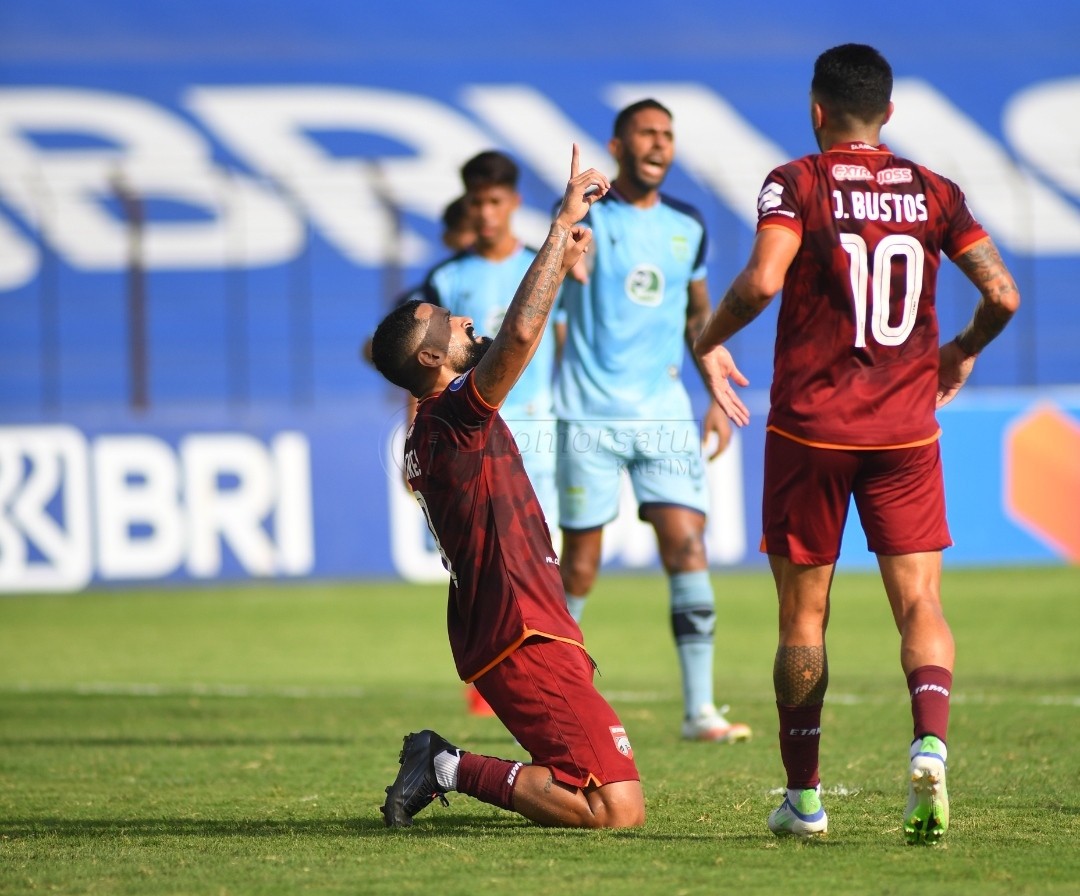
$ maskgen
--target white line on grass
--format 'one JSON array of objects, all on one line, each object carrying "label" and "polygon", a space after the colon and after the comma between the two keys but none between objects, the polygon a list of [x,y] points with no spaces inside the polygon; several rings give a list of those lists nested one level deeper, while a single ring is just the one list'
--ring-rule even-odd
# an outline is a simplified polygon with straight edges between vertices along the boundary
[{"label": "white line on grass", "polygon": [[[301,686],[261,687],[222,683],[203,683],[173,684],[130,682],[82,682],[71,684],[42,684],[22,682],[11,685],[0,684],[0,693],[39,694],[87,696],[124,696],[147,697],[206,696],[236,698],[272,697],[301,699],[324,698],[361,698],[369,695],[370,691],[364,688]],[[1025,697],[987,693],[969,694],[958,693],[952,696],[953,704],[986,705],[1009,704],[1071,707],[1080,708],[1080,695],[1048,695]],[[602,692],[607,699],[617,703],[656,703],[675,698],[668,692],[646,691],[606,691]],[[907,702],[905,697],[881,698],[845,693],[829,693],[825,702],[836,705],[863,705]],[[773,702],[772,695],[743,695],[741,703]]]},{"label": "white line on grass", "polygon": [[329,688],[298,686],[268,687],[254,687],[243,685],[212,683],[197,683],[172,685],[152,683],[108,682],[84,682],[71,685],[41,685],[21,683],[12,687],[0,687],[0,692],[13,692],[25,694],[75,695],[80,696],[127,696],[146,697],[205,696],[239,698],[273,697],[302,699],[319,698],[354,698],[367,696],[369,690],[362,688]]}]

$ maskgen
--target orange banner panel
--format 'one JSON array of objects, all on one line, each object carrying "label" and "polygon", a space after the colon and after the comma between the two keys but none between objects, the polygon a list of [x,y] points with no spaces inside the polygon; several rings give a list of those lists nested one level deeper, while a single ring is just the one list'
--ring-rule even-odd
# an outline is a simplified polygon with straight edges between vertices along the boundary
[{"label": "orange banner panel", "polygon": [[1041,405],[1012,426],[1006,437],[1005,454],[1005,499],[1009,513],[1034,534],[1061,552],[1071,562],[1080,562],[1080,423],[1052,405]]}]

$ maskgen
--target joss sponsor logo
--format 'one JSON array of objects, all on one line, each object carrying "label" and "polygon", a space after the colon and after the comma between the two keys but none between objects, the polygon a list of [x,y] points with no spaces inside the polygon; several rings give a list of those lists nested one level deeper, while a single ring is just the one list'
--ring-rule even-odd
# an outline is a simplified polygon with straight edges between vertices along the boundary
[{"label": "joss sponsor logo", "polygon": [[878,171],[876,177],[876,182],[880,185],[888,185],[910,183],[913,179],[912,169],[904,167],[905,168],[888,168]]}]

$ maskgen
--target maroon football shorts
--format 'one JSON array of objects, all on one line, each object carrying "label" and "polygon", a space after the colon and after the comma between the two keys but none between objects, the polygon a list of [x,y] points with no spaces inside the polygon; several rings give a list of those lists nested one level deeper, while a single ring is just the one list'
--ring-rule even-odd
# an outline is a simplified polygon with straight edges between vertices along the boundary
[{"label": "maroon football shorts", "polygon": [[783,556],[800,565],[827,565],[837,561],[850,500],[854,498],[869,550],[875,554],[894,555],[938,551],[952,544],[946,518],[944,488],[939,442],[919,446],[874,450],[856,450],[813,447],[770,431],[766,432],[763,505],[763,552]]},{"label": "maroon football shorts", "polygon": [[574,644],[542,638],[531,638],[473,683],[510,732],[530,755],[533,764],[550,768],[556,780],[577,788],[640,779],[626,732],[615,712],[593,685],[594,666],[584,649]]}]

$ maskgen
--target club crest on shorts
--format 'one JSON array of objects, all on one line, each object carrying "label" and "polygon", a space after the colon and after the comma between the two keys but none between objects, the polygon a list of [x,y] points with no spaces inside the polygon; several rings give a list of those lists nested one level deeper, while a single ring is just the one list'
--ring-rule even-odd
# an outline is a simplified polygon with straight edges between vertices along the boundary
[{"label": "club crest on shorts", "polygon": [[611,734],[617,750],[626,757],[632,759],[633,757],[633,750],[624,727],[620,726],[610,726],[609,730]]}]

